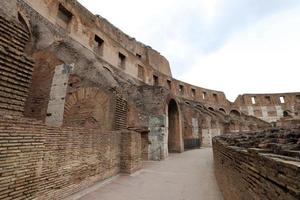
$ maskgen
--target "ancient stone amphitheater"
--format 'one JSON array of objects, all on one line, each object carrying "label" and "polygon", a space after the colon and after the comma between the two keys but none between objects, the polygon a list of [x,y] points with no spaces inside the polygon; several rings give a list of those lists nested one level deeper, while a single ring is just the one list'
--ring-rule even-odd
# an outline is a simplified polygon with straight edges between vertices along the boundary
[{"label": "ancient stone amphitheater", "polygon": [[165,160],[170,152],[180,153],[190,149],[213,146],[215,175],[224,198],[230,200],[246,200],[251,199],[272,200],[276,199],[289,200],[300,199],[300,93],[264,94],[242,94],[233,102],[228,101],[222,92],[199,87],[174,79],[167,59],[150,47],[139,42],[127,35],[100,16],[92,14],[75,0],[1,0],[0,13],[0,199],[62,199],[94,184],[121,173],[133,173],[142,168],[143,160]]}]

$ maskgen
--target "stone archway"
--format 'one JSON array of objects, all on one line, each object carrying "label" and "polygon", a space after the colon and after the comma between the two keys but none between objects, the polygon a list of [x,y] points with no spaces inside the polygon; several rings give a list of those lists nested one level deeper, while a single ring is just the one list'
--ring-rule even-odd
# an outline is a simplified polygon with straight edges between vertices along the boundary
[{"label": "stone archway", "polygon": [[180,116],[179,108],[177,102],[173,99],[172,98],[169,102],[168,107],[168,152],[172,152],[172,153],[176,152],[178,153],[183,151],[183,143],[181,127],[180,122],[181,121]]}]

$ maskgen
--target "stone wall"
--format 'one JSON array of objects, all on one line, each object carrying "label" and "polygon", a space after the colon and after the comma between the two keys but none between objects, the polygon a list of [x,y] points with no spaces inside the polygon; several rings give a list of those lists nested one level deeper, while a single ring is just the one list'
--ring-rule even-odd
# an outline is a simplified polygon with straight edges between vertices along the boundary
[{"label": "stone wall", "polygon": [[132,131],[122,133],[122,131],[109,132],[109,131],[104,132],[94,129],[70,128],[54,128],[48,127],[38,122],[27,119],[17,118],[8,119],[0,118],[0,169],[1,173],[0,184],[0,199],[61,199],[79,190],[87,187],[96,182],[113,176],[122,171],[129,173],[139,169],[141,165],[141,138],[140,134]]},{"label": "stone wall", "polygon": [[270,130],[259,133],[228,135],[221,136],[213,138],[213,146],[215,169],[215,173],[219,186],[222,191],[225,200],[293,200],[300,199],[300,141],[300,128],[292,130]]}]

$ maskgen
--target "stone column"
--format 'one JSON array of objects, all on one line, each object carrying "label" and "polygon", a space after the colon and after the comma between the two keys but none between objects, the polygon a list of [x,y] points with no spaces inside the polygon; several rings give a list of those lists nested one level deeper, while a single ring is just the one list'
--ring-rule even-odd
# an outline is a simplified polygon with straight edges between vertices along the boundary
[{"label": "stone column", "polygon": [[52,126],[60,126],[63,124],[63,120],[65,101],[67,89],[68,84],[69,76],[74,67],[74,64],[69,65],[65,64],[57,66],[56,65],[54,76],[52,82],[50,94],[50,99],[48,105],[47,111],[46,124]]}]

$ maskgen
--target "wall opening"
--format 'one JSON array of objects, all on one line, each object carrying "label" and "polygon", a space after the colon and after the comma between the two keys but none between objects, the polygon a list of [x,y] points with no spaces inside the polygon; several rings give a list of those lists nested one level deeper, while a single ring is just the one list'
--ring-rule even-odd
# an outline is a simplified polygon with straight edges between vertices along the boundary
[{"label": "wall opening", "polygon": [[226,114],[226,112],[224,108],[219,108],[219,111],[224,112],[222,113]]},{"label": "wall opening", "polygon": [[251,100],[252,104],[256,104],[256,97],[254,96],[250,98],[252,99]]},{"label": "wall opening", "polygon": [[158,76],[154,75],[153,76],[153,84],[154,86],[158,86],[159,84],[159,80]]},{"label": "wall opening", "polygon": [[206,99],[207,95],[207,93],[205,92],[203,92],[202,95],[203,100]]},{"label": "wall opening", "polygon": [[126,56],[121,53],[119,53],[118,57],[119,59],[118,66],[122,68],[123,69],[125,69],[126,63]]},{"label": "wall opening", "polygon": [[191,94],[193,98],[196,96],[196,89],[192,88],[191,90]]},{"label": "wall opening", "polygon": [[211,111],[215,111],[214,108],[211,107],[207,108]]},{"label": "wall opening", "polygon": [[74,15],[61,4],[59,4],[58,13],[57,15],[60,20],[64,22],[65,26],[65,28],[69,25],[72,20],[73,16]]},{"label": "wall opening", "polygon": [[167,80],[167,86],[169,87],[167,88],[171,90],[172,88],[172,84],[171,80]]},{"label": "wall opening", "polygon": [[102,39],[97,35],[96,34],[94,38],[95,44],[95,50],[98,54],[102,56],[103,54],[103,52],[104,40]]},{"label": "wall opening", "polygon": [[213,94],[214,101],[217,102],[218,102],[218,98],[217,94]]},{"label": "wall opening", "polygon": [[235,110],[231,110],[230,112],[230,116],[234,116],[239,117],[241,115],[239,111]]},{"label": "wall opening", "polygon": [[265,96],[266,102],[269,104],[271,104],[271,97],[269,96]]},{"label": "wall opening", "polygon": [[289,111],[285,110],[283,113],[284,118],[285,117],[289,117],[290,116]]},{"label": "wall opening", "polygon": [[168,133],[168,151],[171,152],[181,152],[181,143],[180,128],[179,109],[175,100],[172,99],[169,103],[168,108],[168,124],[169,128]]},{"label": "wall opening", "polygon": [[284,104],[285,102],[285,98],[286,97],[282,96],[278,99],[280,99],[280,103]]},{"label": "wall opening", "polygon": [[179,85],[179,93],[182,95],[184,95],[184,86],[183,85]]},{"label": "wall opening", "polygon": [[300,95],[296,95],[296,102],[300,102]]}]

